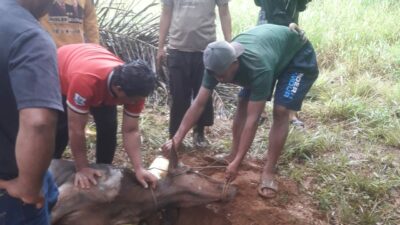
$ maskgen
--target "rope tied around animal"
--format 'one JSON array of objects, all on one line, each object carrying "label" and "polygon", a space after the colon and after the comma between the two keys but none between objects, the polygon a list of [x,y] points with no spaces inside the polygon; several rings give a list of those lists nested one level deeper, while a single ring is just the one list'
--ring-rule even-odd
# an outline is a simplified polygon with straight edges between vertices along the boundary
[{"label": "rope tied around animal", "polygon": [[[172,144],[169,156],[169,161],[168,170],[162,169],[163,168],[151,167],[147,169],[152,170],[158,170],[167,173],[169,177],[174,177],[189,173],[194,173],[200,176],[205,177],[215,182],[221,182],[221,181],[200,172],[201,171],[207,169],[217,169],[226,168],[226,166],[216,166],[217,161],[213,162],[207,166],[193,167],[184,166],[177,169],[178,165],[178,158],[177,153],[175,147],[175,143],[172,138]],[[225,199],[231,186],[231,180],[225,180],[223,186],[221,194],[221,199]],[[151,193],[154,205],[157,212],[159,208],[157,197],[153,189],[150,188]]]}]

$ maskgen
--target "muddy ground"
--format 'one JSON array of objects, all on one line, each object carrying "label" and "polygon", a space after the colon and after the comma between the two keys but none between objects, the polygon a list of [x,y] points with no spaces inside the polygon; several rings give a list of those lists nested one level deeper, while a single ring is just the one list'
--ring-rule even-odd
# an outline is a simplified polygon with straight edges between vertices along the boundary
[{"label": "muddy ground", "polygon": [[[243,164],[238,178],[232,183],[238,187],[238,192],[235,198],[231,202],[225,203],[215,203],[204,206],[198,207],[180,209],[177,225],[327,225],[324,219],[324,215],[317,211],[316,206],[311,197],[303,193],[297,183],[286,178],[278,176],[277,180],[279,184],[279,192],[276,198],[267,200],[260,197],[257,193],[257,186],[259,182],[259,174],[262,163],[255,160],[247,159]],[[210,165],[212,163],[210,157],[201,152],[197,151],[196,152],[181,154],[180,157],[185,164],[195,167]],[[223,181],[224,175],[224,170],[220,168],[211,168],[200,171],[216,179]],[[161,225],[159,216],[155,216],[147,222],[147,225]]]}]

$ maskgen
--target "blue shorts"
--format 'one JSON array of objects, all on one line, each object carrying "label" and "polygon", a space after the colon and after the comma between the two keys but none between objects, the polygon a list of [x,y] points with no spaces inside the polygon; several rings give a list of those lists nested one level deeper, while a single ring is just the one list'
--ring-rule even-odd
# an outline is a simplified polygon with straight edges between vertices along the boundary
[{"label": "blue shorts", "polygon": [[[319,73],[317,64],[316,55],[311,43],[307,42],[295,55],[283,71],[277,78],[274,96],[274,104],[283,106],[290,110],[297,111],[301,110],[302,103],[306,95],[317,78]],[[239,98],[249,98],[251,90],[244,87],[239,93]],[[267,100],[271,100],[272,92],[270,96]]]},{"label": "blue shorts", "polygon": [[45,197],[45,203],[44,208],[38,209],[33,205],[25,204],[19,199],[14,198],[8,195],[6,191],[0,188],[0,225],[50,225],[51,220],[50,217],[51,209],[55,204],[57,200],[58,196],[58,190],[53,178],[49,171],[47,172],[44,178],[43,186],[42,191]]}]

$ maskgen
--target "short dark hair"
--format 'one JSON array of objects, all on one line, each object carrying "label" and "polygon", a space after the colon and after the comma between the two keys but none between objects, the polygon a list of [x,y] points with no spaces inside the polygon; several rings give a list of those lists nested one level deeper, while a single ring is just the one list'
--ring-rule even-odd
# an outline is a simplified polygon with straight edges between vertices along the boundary
[{"label": "short dark hair", "polygon": [[135,60],[133,61],[114,68],[113,75],[111,79],[111,85],[120,86],[125,93],[128,97],[137,96],[141,96],[146,97],[152,93],[155,88],[156,82],[156,78],[154,72],[150,68],[147,63],[142,60]]}]

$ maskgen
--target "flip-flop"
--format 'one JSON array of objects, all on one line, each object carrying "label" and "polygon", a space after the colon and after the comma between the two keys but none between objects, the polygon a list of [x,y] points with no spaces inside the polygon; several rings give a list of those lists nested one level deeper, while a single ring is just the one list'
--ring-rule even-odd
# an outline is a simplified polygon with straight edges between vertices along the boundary
[{"label": "flip-flop", "polygon": [[[259,185],[257,191],[258,189],[258,193],[261,197],[269,199],[274,198],[276,197],[278,190],[278,186],[275,180],[273,179],[263,179]],[[263,189],[264,189],[266,188],[273,191],[275,193],[271,195],[266,195],[263,193]]]},{"label": "flip-flop", "polygon": [[304,122],[300,121],[302,120],[296,119],[294,119],[290,121],[290,125],[291,124],[296,127],[303,128],[305,127]]},{"label": "flip-flop", "polygon": [[219,153],[221,154],[217,154],[213,156],[205,156],[204,158],[208,161],[212,161],[212,163],[215,163],[227,166],[230,162],[224,158],[230,154],[226,153]]}]

